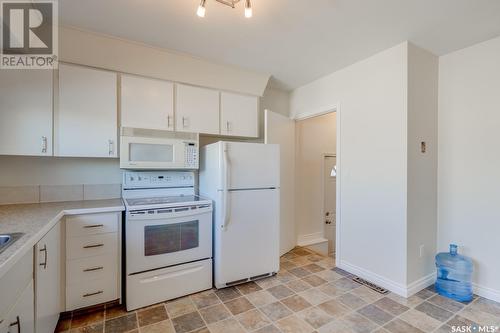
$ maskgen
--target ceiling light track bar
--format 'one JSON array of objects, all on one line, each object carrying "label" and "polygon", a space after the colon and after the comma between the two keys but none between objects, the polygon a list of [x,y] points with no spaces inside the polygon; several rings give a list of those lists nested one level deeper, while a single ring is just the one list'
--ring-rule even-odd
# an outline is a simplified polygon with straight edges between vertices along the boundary
[{"label": "ceiling light track bar", "polygon": [[[244,14],[246,18],[251,18],[253,14],[252,9],[251,0],[244,0],[245,5],[244,8],[245,9]],[[206,0],[201,0],[197,10],[197,15],[200,17],[205,17],[206,9]],[[234,9],[237,4],[243,0],[214,0],[222,4],[230,7]]]},{"label": "ceiling light track bar", "polygon": [[230,7],[235,8],[235,5],[241,1],[242,0],[215,0],[218,2],[225,5]]}]

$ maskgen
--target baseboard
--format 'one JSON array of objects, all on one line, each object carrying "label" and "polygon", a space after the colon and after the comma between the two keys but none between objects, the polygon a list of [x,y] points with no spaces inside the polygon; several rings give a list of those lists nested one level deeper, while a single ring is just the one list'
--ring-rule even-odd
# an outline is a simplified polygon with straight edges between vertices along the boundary
[{"label": "baseboard", "polygon": [[409,297],[426,288],[430,286],[435,283],[436,279],[436,273],[435,272],[423,277],[420,279],[409,284],[406,289],[406,296],[404,297]]},{"label": "baseboard", "polygon": [[362,278],[378,285],[390,291],[403,297],[407,297],[407,290],[406,286],[391,280],[372,272],[357,266],[349,263],[345,261],[337,262],[337,267],[338,267]]},{"label": "baseboard", "polygon": [[492,300],[496,302],[500,302],[500,290],[498,290],[487,287],[482,286],[477,284],[478,283],[473,283],[473,289],[474,293],[482,297]]},{"label": "baseboard", "polygon": [[318,232],[318,233],[307,234],[298,236],[298,240],[297,242],[298,246],[302,246],[303,247],[317,244],[325,242],[328,242],[328,239],[324,238],[322,232]]}]

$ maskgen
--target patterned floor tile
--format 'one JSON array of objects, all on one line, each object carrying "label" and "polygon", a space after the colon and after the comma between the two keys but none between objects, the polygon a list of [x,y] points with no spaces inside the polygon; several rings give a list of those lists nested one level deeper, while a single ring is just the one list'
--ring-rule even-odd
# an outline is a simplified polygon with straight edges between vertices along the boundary
[{"label": "patterned floor tile", "polygon": [[331,299],[331,297],[330,297],[316,288],[312,288],[298,294],[301,296],[307,301],[313,305],[317,305]]},{"label": "patterned floor tile", "polygon": [[396,319],[390,322],[384,326],[384,328],[393,333],[426,333],[404,321],[397,318]]},{"label": "patterned floor tile", "polygon": [[140,328],[140,333],[175,333],[175,330],[171,321],[170,320],[166,320],[164,321],[158,322],[154,324],[147,326],[145,326]]},{"label": "patterned floor tile", "polygon": [[423,289],[414,295],[420,298],[425,300],[435,295],[436,293],[434,291],[427,289]]},{"label": "patterned floor tile", "polygon": [[245,331],[238,322],[238,321],[232,318],[229,319],[212,324],[211,323],[208,327],[211,333],[244,333]]},{"label": "patterned floor tile", "polygon": [[370,304],[356,311],[376,323],[380,325],[382,325],[388,322],[394,318],[394,316],[393,315],[388,313],[383,310],[372,304]]},{"label": "patterned floor tile", "polygon": [[277,321],[288,316],[292,314],[292,311],[287,308],[286,306],[279,302],[275,302],[270,304],[269,304],[259,309],[267,316],[267,317],[273,321]]},{"label": "patterned floor tile", "polygon": [[268,304],[275,302],[277,299],[273,296],[267,291],[266,290],[262,290],[257,292],[249,294],[245,296],[255,307],[261,307]]},{"label": "patterned floor tile", "polygon": [[465,305],[443,296],[439,295],[436,294],[427,300],[427,301],[436,305],[453,313],[455,313],[459,311],[465,307]]},{"label": "patterned floor tile", "polygon": [[198,309],[204,308],[210,306],[215,305],[220,303],[220,300],[212,290],[208,291],[207,291],[193,295],[192,294],[191,299]]},{"label": "patterned floor tile", "polygon": [[414,309],[410,309],[404,313],[399,317],[408,323],[416,327],[425,332],[431,332],[433,331],[442,325],[443,323],[429,316],[424,313]]},{"label": "patterned floor tile", "polygon": [[350,293],[346,293],[338,297],[337,300],[341,302],[343,304],[354,310],[362,307],[368,304],[365,301],[359,297],[355,295]]},{"label": "patterned floor tile", "polygon": [[254,309],[241,314],[236,317],[239,322],[245,329],[249,331],[253,331],[267,326],[272,323],[267,317],[258,310]]},{"label": "patterned floor tile", "polygon": [[71,329],[70,333],[103,333],[104,331],[104,325],[101,321],[101,323],[94,324],[84,327],[77,328]]},{"label": "patterned floor tile", "polygon": [[256,333],[281,333],[279,329],[275,326],[274,325],[270,325],[256,331]]},{"label": "patterned floor tile", "polygon": [[210,307],[204,308],[200,310],[199,311],[205,322],[208,324],[214,323],[223,320],[230,318],[232,316],[231,314],[226,308],[223,304],[219,304]]},{"label": "patterned floor tile", "polygon": [[437,320],[441,322],[445,322],[453,316],[453,313],[452,313],[433,304],[426,301],[426,302],[422,303],[416,307],[414,308],[419,311],[420,311]]},{"label": "patterned floor tile", "polygon": [[324,268],[314,263],[301,267],[307,270],[312,273],[317,273],[325,270]]},{"label": "patterned floor tile", "polygon": [[371,332],[377,328],[379,326],[374,323],[361,315],[357,313],[352,313],[345,316],[340,320],[344,323],[345,323],[348,328],[357,333],[367,333]]},{"label": "patterned floor tile", "polygon": [[308,302],[302,297],[298,295],[293,295],[280,301],[291,310],[294,312],[298,312],[312,306],[309,302]]},{"label": "patterned floor tile", "polygon": [[195,311],[196,309],[190,297],[183,297],[166,303],[167,312],[168,312],[170,318],[174,318]]},{"label": "patterned floor tile", "polygon": [[164,305],[163,304],[157,306],[138,311],[137,310],[138,323],[139,327],[146,326],[153,324],[157,322],[163,321],[168,319],[168,316]]},{"label": "patterned floor tile", "polygon": [[294,291],[298,293],[306,290],[311,288],[311,285],[307,283],[302,280],[294,280],[289,282],[285,285]]},{"label": "patterned floor tile", "polygon": [[262,288],[254,282],[250,282],[243,284],[236,286],[236,287],[241,294],[245,295],[249,294],[262,290]]},{"label": "patterned floor tile", "polygon": [[71,328],[76,328],[88,326],[92,324],[99,323],[104,321],[104,311],[97,311],[99,312],[87,313],[83,313],[73,317],[72,320],[71,324]]},{"label": "patterned floor tile", "polygon": [[341,304],[339,301],[335,300],[329,300],[318,305],[318,308],[322,309],[324,312],[331,316],[335,318],[339,318],[350,312],[351,310],[347,307]]},{"label": "patterned floor tile", "polygon": [[311,274],[311,272],[301,267],[296,267],[298,268],[294,268],[290,270],[289,271],[289,272],[299,278],[302,278],[310,274]]},{"label": "patterned floor tile", "polygon": [[272,294],[275,298],[280,299],[282,299],[290,296],[296,294],[292,290],[284,285],[279,285],[268,289],[267,291]]},{"label": "patterned floor tile", "polygon": [[224,303],[225,305],[233,315],[237,315],[244,312],[254,308],[254,306],[245,297],[241,297]]},{"label": "patterned floor tile", "polygon": [[326,313],[321,309],[317,307],[313,307],[305,310],[297,314],[297,316],[314,328],[317,329],[325,325],[335,319]]},{"label": "patterned floor tile", "polygon": [[174,326],[176,333],[182,333],[189,332],[201,328],[205,326],[205,324],[203,320],[198,312],[193,312],[171,319]]},{"label": "patterned floor tile", "polygon": [[314,331],[314,329],[306,323],[297,317],[295,316],[290,316],[288,317],[283,319],[277,322],[276,325],[283,333],[310,333]]},{"label": "patterned floor tile", "polygon": [[408,310],[409,310],[409,308],[387,297],[385,297],[380,299],[373,303],[374,304],[383,310],[384,310],[396,316],[400,315]]},{"label": "patterned floor tile", "polygon": [[311,274],[311,275],[304,277],[302,280],[306,282],[313,287],[317,287],[326,283],[328,282],[315,274]]},{"label": "patterned floor tile", "polygon": [[234,287],[229,287],[227,288],[219,289],[215,291],[215,293],[219,298],[222,302],[224,302],[237,298],[241,296],[241,293]]},{"label": "patterned floor tile", "polygon": [[104,329],[105,333],[120,333],[130,331],[138,327],[137,322],[137,318],[136,313],[132,313],[127,315],[111,319],[105,321]]}]

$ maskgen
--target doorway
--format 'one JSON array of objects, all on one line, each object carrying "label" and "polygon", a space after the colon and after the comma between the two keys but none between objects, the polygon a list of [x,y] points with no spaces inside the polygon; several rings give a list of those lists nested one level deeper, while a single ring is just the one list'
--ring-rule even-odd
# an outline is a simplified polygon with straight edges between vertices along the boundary
[{"label": "doorway", "polygon": [[323,164],[323,209],[325,225],[324,226],[324,232],[325,236],[328,240],[328,255],[334,257],[335,257],[336,235],[336,178],[337,174],[336,167],[336,154],[325,154]]}]

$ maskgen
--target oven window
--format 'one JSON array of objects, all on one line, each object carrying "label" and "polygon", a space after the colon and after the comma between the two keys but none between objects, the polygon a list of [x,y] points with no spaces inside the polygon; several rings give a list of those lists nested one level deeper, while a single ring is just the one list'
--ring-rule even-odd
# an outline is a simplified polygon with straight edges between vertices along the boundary
[{"label": "oven window", "polygon": [[130,154],[129,158],[131,162],[173,162],[174,156],[174,148],[172,144],[152,144],[134,143],[130,143],[129,146]]},{"label": "oven window", "polygon": [[151,256],[176,252],[195,248],[199,246],[199,220],[191,221],[179,223],[153,226],[147,226],[144,228],[145,246],[145,256]]}]

